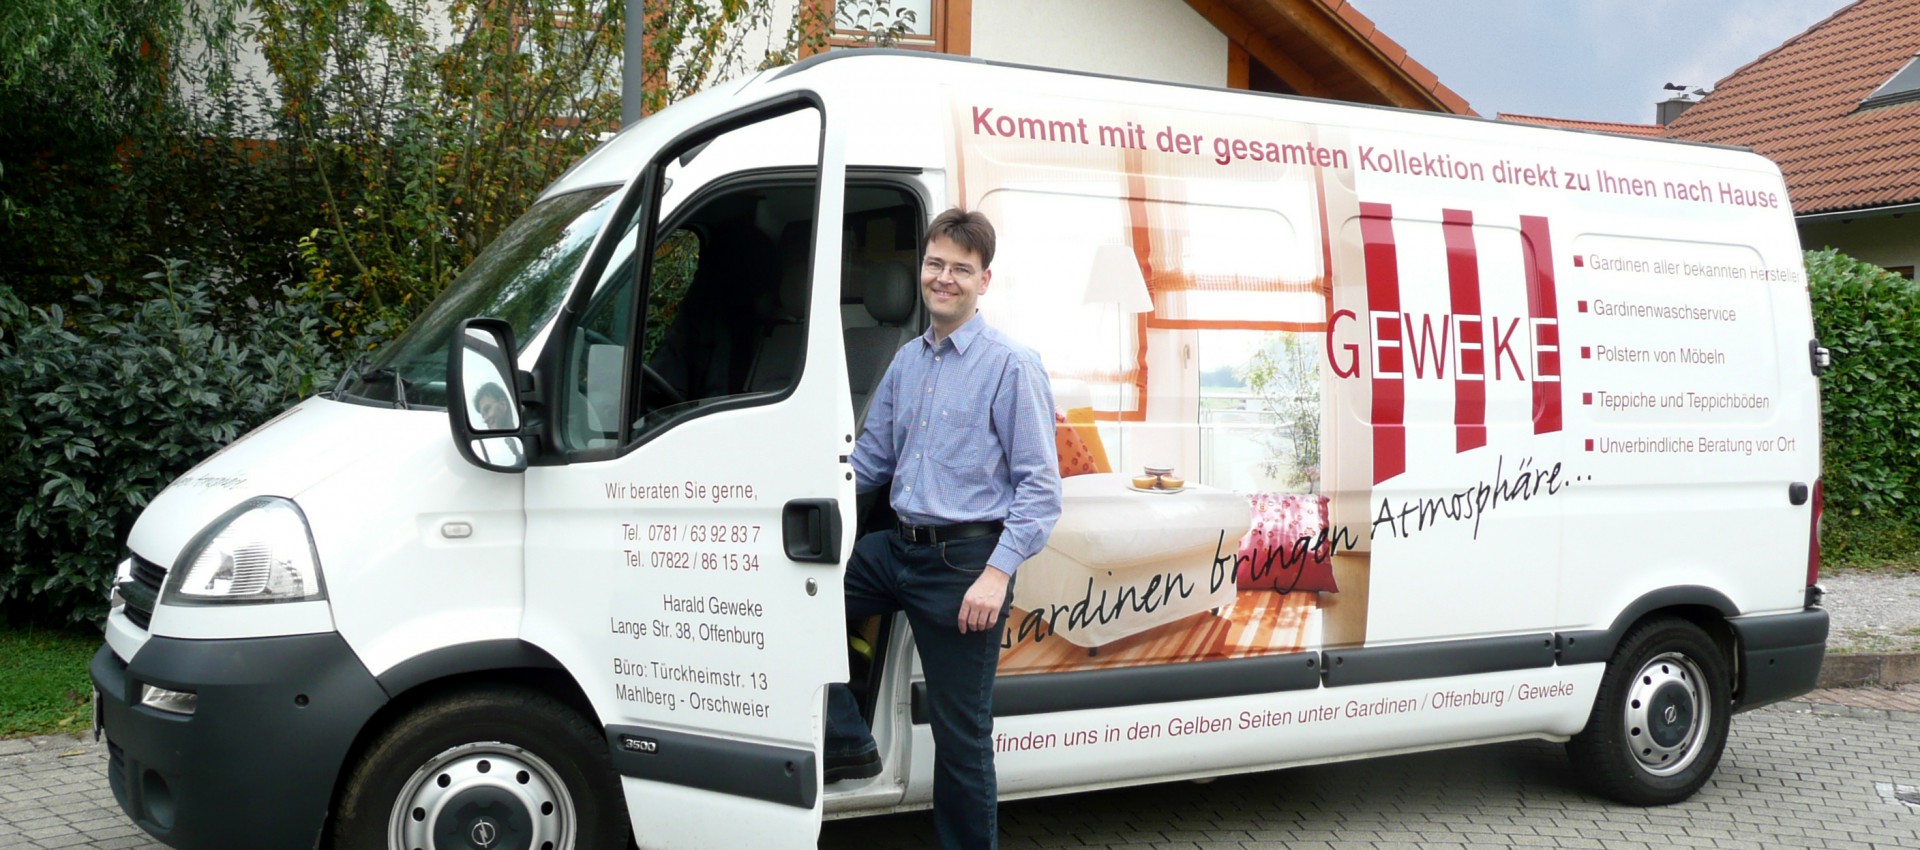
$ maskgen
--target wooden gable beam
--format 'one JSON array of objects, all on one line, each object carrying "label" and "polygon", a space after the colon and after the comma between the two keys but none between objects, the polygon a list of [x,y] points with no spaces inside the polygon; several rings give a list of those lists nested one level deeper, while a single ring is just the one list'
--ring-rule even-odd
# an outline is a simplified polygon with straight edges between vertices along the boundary
[{"label": "wooden gable beam", "polygon": [[1243,17],[1219,0],[1187,0],[1188,4],[1233,43],[1245,49],[1251,57],[1257,60],[1298,93],[1316,97],[1335,97],[1317,77],[1282,52],[1262,33]]},{"label": "wooden gable beam", "polygon": [[[1191,8],[1299,93],[1318,97],[1353,100],[1372,98],[1356,97],[1356,89],[1372,93],[1377,100],[1393,106],[1449,112],[1471,112],[1465,102],[1439,84],[1437,77],[1383,34],[1374,39],[1371,22],[1337,0],[1185,0]],[[1245,12],[1277,16],[1285,26],[1293,30],[1285,35],[1307,41],[1341,65],[1354,82],[1338,90],[1289,56],[1270,31],[1256,27]]]},{"label": "wooden gable beam", "polygon": [[[1316,0],[1263,0],[1310,39],[1324,48],[1393,105],[1403,107],[1446,110],[1446,105],[1432,93],[1439,79],[1417,62],[1407,68],[1404,49],[1395,57],[1383,56],[1365,33],[1357,33],[1339,19],[1338,15]],[[1416,81],[1409,78],[1416,75],[1425,77]]]}]

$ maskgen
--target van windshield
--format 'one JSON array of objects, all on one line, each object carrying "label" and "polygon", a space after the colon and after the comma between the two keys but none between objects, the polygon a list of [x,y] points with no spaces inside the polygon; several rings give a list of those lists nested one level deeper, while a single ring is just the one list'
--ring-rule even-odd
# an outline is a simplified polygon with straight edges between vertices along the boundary
[{"label": "van windshield", "polygon": [[522,348],[553,318],[598,233],[615,206],[612,186],[567,193],[539,202],[501,233],[447,288],[439,298],[398,339],[378,351],[368,363],[360,365],[342,380],[337,394],[348,399],[404,407],[445,407],[447,348],[454,326],[466,318],[489,316],[510,322],[517,345]]}]

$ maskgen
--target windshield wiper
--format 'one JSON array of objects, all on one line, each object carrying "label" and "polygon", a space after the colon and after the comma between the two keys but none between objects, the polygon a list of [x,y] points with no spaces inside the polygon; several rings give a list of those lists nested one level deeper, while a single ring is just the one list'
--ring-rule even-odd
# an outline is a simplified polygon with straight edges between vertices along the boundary
[{"label": "windshield wiper", "polygon": [[394,395],[394,408],[402,410],[410,409],[405,396],[409,385],[396,369],[381,368],[370,370],[363,375],[363,380],[372,381],[386,379],[391,379]]},{"label": "windshield wiper", "polygon": [[[378,367],[363,369],[358,369],[359,361],[356,361],[355,368],[349,370],[347,374],[362,383],[371,384],[384,381],[391,383],[394,396],[392,406],[397,409],[406,410],[410,409],[407,399],[407,393],[410,383],[395,369],[384,367]],[[345,384],[346,376],[343,376],[341,386]]]},{"label": "windshield wiper", "polygon": [[337,397],[345,395],[345,389],[349,381],[358,377],[367,357],[365,353],[358,354],[351,364],[342,372],[333,389],[333,395]]}]

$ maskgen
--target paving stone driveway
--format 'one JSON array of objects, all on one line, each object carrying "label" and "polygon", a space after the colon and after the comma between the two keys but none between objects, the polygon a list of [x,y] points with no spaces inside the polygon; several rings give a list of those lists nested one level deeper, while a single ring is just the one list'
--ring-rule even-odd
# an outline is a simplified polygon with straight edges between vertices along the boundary
[{"label": "paving stone driveway", "polygon": [[[1002,804],[1003,847],[1010,848],[1426,848],[1513,847],[1614,848],[1920,848],[1920,807],[1899,801],[1901,793],[1920,793],[1920,713],[1903,710],[1920,692],[1847,692],[1854,705],[1789,703],[1738,716],[1727,755],[1709,786],[1685,804],[1657,809],[1622,807],[1590,799],[1573,786],[1560,746],[1526,742],[1230,777],[1208,784],[1175,783]],[[68,738],[0,741],[0,848],[11,850],[76,847],[162,849],[121,817],[106,786],[100,747]],[[929,815],[923,812],[826,824],[819,846],[834,850],[932,847]]]}]

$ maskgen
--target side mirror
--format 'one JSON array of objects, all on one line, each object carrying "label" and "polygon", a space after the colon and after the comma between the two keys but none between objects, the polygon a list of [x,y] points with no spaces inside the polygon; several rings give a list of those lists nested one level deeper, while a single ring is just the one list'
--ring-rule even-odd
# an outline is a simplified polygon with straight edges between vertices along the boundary
[{"label": "side mirror", "polygon": [[448,378],[448,412],[455,444],[465,459],[481,468],[509,473],[527,468],[525,444],[520,434],[522,420],[512,359],[513,345],[511,326],[503,320],[490,318],[467,319],[457,327],[449,351]]}]

